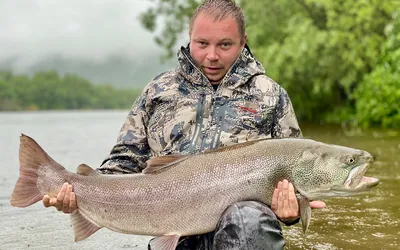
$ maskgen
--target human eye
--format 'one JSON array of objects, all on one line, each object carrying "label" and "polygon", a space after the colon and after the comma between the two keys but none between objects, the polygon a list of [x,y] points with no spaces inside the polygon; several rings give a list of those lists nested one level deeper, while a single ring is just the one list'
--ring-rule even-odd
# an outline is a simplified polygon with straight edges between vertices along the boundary
[{"label": "human eye", "polygon": [[197,41],[198,46],[201,48],[203,48],[207,46],[207,42],[201,41]]},{"label": "human eye", "polygon": [[230,48],[232,44],[228,42],[222,42],[224,43],[220,43],[222,44],[220,45],[222,49],[229,49]]}]

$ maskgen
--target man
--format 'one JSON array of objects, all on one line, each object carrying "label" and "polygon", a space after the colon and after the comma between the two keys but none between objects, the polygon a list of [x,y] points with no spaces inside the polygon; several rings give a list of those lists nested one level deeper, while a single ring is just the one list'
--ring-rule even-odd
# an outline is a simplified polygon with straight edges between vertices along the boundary
[{"label": "man", "polygon": [[[151,157],[175,153],[190,154],[265,137],[279,138],[292,136],[297,138],[301,133],[289,97],[284,89],[265,75],[264,68],[254,57],[246,44],[245,22],[242,10],[230,0],[207,0],[196,9],[191,22],[189,34],[191,40],[187,48],[182,47],[178,54],[179,66],[154,78],[146,87],[141,95],[134,104],[122,128],[117,143],[113,148],[110,155],[97,170],[104,174],[129,173],[139,173],[145,168],[147,160]],[[176,249],[282,249],[285,243],[278,219],[287,224],[298,222],[299,210],[293,186],[284,179],[274,191],[271,208],[259,202],[253,201],[245,201],[234,204],[225,211],[215,231],[204,235],[184,237]],[[44,197],[43,201],[46,206],[54,206],[67,213],[73,212],[77,206],[72,186],[65,183],[56,198]],[[311,202],[313,208],[326,206],[323,202]]]}]

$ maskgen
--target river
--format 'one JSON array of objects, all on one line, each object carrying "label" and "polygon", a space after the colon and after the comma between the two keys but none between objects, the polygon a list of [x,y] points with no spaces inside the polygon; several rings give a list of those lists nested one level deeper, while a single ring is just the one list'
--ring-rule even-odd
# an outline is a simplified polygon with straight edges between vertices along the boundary
[{"label": "river", "polygon": [[[10,196],[18,176],[18,158],[19,136],[23,133],[32,137],[57,161],[71,171],[75,171],[78,164],[85,163],[93,167],[99,166],[116,141],[119,131],[128,111],[56,111],[52,112],[0,112],[0,249],[146,249],[150,237],[119,234],[103,228],[84,241],[73,243],[73,234],[68,215],[64,215],[52,208],[45,210],[40,202],[24,209],[11,207],[9,203]],[[319,140],[325,142],[364,149],[375,155],[376,159],[366,175],[380,178],[381,182],[376,188],[365,194],[354,197],[326,199],[327,208],[314,211],[308,234],[303,236],[300,224],[283,228],[287,244],[285,249],[400,249],[400,130],[392,130],[372,129],[367,131],[353,130],[345,130],[337,126],[302,124],[304,137]]]}]

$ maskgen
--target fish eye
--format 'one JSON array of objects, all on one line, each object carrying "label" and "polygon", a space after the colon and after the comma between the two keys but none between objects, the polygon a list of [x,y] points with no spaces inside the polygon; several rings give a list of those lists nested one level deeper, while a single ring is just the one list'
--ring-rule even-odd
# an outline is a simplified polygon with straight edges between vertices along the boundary
[{"label": "fish eye", "polygon": [[353,157],[349,157],[347,160],[347,163],[352,164],[356,161],[355,160]]}]

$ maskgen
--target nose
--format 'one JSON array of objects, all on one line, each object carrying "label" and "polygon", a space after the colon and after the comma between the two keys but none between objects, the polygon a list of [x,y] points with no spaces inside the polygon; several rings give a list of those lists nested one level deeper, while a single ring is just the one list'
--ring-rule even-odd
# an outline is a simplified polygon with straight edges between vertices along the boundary
[{"label": "nose", "polygon": [[210,46],[207,54],[207,59],[210,61],[217,61],[219,58],[217,51],[216,52],[216,47]]},{"label": "nose", "polygon": [[371,154],[368,152],[364,151],[363,154],[364,158],[365,157],[369,163],[372,163],[375,159],[376,156],[372,154]]}]

